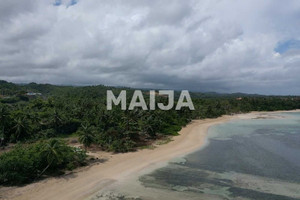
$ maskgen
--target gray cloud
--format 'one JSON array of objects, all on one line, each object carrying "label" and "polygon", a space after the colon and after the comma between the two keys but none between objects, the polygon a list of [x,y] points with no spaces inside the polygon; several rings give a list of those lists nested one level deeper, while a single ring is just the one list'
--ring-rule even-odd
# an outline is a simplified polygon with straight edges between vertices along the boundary
[{"label": "gray cloud", "polygon": [[300,81],[298,77],[300,61],[300,49],[291,49],[282,54],[274,50],[282,41],[299,40],[300,35],[299,30],[300,3],[296,0],[291,0],[284,2],[277,0],[260,1],[256,0],[247,1],[203,0],[199,1],[191,0],[152,1],[136,0],[127,2],[119,0],[105,1],[90,0],[80,1],[71,6],[70,0],[63,0],[59,6],[54,6],[54,2],[9,0],[0,2],[0,79],[16,82],[29,82],[33,81],[43,83],[84,85],[89,84],[100,84],[152,88],[188,89],[196,91],[241,92],[272,94],[300,94]]}]

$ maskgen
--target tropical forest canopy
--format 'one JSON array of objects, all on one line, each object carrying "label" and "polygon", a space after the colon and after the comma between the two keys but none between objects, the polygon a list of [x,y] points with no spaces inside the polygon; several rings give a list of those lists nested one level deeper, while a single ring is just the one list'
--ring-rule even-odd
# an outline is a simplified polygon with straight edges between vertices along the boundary
[{"label": "tropical forest canopy", "polygon": [[[106,90],[112,90],[116,96],[122,90],[126,89],[129,103],[134,90],[129,88],[108,87],[104,85],[79,87],[69,86],[58,86],[47,84],[40,84],[32,83],[23,85],[0,81],[0,146],[4,147],[8,144],[19,143],[13,150],[0,156],[0,184],[20,184],[32,181],[44,174],[51,174],[56,170],[72,169],[84,163],[85,153],[68,146],[62,141],[55,138],[78,137],[80,142],[87,148],[91,145],[95,145],[103,150],[117,152],[133,151],[155,139],[178,134],[179,130],[193,119],[214,118],[226,114],[243,113],[253,111],[268,111],[300,109],[300,97],[294,96],[270,96],[239,94],[191,93],[195,110],[184,109],[178,110],[173,109],[165,111],[159,110],[149,110],[135,109],[131,111],[121,110],[119,106],[114,106],[112,110],[106,110]],[[157,96],[156,101],[167,104],[169,100],[162,96]],[[149,90],[144,90],[144,97],[148,104]],[[181,92],[175,92],[175,102]]]}]

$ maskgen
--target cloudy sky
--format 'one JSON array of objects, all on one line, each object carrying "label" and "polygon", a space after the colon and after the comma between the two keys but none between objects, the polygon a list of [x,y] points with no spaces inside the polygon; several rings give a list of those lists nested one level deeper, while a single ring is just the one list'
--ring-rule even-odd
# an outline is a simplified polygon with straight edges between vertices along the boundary
[{"label": "cloudy sky", "polygon": [[0,0],[0,79],[19,83],[36,82],[41,83],[85,85],[98,84],[150,88],[187,89],[194,91],[238,92],[269,94],[300,94],[300,0],[152,0],[60,0],[7,0]]}]

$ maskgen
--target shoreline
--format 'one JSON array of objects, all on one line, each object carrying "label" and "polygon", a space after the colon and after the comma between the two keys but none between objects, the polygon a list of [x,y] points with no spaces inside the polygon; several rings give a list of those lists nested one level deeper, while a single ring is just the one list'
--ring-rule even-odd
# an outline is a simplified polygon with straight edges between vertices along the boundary
[{"label": "shoreline", "polygon": [[85,167],[81,170],[64,176],[54,178],[50,178],[21,187],[4,187],[0,188],[0,199],[10,199],[21,200],[25,199],[38,200],[48,200],[52,199],[59,200],[81,200],[92,196],[99,191],[119,182],[123,182],[127,179],[131,179],[141,174],[152,171],[165,165],[174,158],[180,157],[200,149],[204,147],[206,143],[208,130],[210,126],[238,119],[254,119],[262,115],[267,115],[272,113],[289,112],[299,112],[300,110],[294,110],[290,111],[258,112],[252,112],[243,114],[227,115],[217,118],[212,119],[194,120],[180,131],[178,136],[174,136],[172,141],[166,144],[161,145],[154,149],[145,149],[127,153],[109,155],[111,156],[108,161],[95,165]]}]

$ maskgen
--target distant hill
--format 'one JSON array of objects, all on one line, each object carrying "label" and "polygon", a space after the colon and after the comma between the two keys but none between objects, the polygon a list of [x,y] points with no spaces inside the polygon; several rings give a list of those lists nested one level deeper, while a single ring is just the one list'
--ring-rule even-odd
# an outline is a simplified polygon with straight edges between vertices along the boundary
[{"label": "distant hill", "polygon": [[[62,86],[47,84],[38,84],[33,82],[28,84],[17,84],[1,80],[0,79],[0,95],[5,96],[11,96],[19,94],[24,94],[28,92],[40,93],[44,96],[67,95],[75,96],[80,94],[81,95],[85,95],[93,97],[102,96],[106,94],[106,90],[112,90],[116,92],[116,94],[122,90],[127,90],[129,94],[133,92],[134,88],[120,87],[114,87],[101,85],[93,86]],[[267,95],[250,94],[242,93],[227,93],[205,92],[190,92],[191,98],[228,98],[251,97],[267,97]],[[175,91],[175,97],[179,97],[181,91]],[[139,89],[144,91],[147,95],[150,89]]]}]

